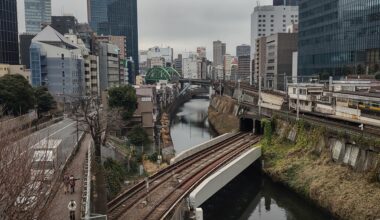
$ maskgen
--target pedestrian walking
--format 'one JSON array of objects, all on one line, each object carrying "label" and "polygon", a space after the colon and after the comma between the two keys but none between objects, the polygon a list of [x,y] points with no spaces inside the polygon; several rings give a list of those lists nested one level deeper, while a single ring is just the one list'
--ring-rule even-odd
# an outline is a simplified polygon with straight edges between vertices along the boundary
[{"label": "pedestrian walking", "polygon": [[75,192],[75,181],[79,180],[79,178],[74,178],[73,174],[72,176],[71,174],[69,178],[70,192],[71,194]]},{"label": "pedestrian walking", "polygon": [[70,186],[69,175],[67,174],[65,174],[63,179],[64,187],[64,194],[68,193],[69,188]]},{"label": "pedestrian walking", "polygon": [[69,213],[70,220],[75,220],[75,214],[76,208],[77,206],[75,201],[73,200],[71,200],[68,205]]}]

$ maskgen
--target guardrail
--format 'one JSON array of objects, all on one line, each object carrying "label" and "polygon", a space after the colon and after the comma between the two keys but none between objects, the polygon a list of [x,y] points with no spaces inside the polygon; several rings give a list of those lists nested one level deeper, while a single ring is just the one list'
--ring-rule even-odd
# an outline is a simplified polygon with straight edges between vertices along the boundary
[{"label": "guardrail", "polygon": [[90,141],[87,152],[86,156],[86,160],[84,166],[84,176],[86,176],[86,180],[85,178],[82,183],[83,184],[82,188],[83,188],[82,192],[81,211],[81,218],[84,219],[90,219],[91,217],[91,210],[90,212],[91,204],[91,171],[93,148],[93,143],[94,142]]}]

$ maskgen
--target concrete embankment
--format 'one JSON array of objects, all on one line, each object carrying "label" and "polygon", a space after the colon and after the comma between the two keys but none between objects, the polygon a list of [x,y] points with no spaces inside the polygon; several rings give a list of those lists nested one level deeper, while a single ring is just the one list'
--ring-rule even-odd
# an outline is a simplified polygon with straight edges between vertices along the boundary
[{"label": "concrete embankment", "polygon": [[[380,219],[380,185],[379,180],[380,176],[380,140],[368,139],[359,136],[357,137],[337,132],[333,133],[327,129],[302,122],[294,123],[278,119],[263,122],[265,133],[262,143],[263,149],[263,171],[275,181],[283,184],[305,198],[312,201],[317,205],[328,211],[339,219]],[[209,122],[219,133],[223,133],[227,130],[239,129],[239,120],[234,114],[234,102],[226,97],[214,97],[211,102],[209,110]]]},{"label": "concrete embankment", "polygon": [[342,135],[327,133],[325,128],[307,125],[302,121],[294,124],[280,120],[275,120],[272,122],[267,122],[265,126],[274,126],[273,129],[265,128],[263,148],[264,171],[273,179],[284,184],[306,198],[311,200],[321,207],[327,210],[340,219],[380,219],[380,208],[379,204],[380,198],[379,170],[380,158],[375,149],[378,142],[374,140],[365,140],[358,137],[346,137]]},{"label": "concrete embankment", "polygon": [[215,96],[210,100],[210,105],[208,111],[208,118],[211,125],[217,132],[218,134],[222,134],[231,132],[236,131],[239,129],[239,119],[234,115],[235,109],[235,101],[229,97],[225,96]]}]

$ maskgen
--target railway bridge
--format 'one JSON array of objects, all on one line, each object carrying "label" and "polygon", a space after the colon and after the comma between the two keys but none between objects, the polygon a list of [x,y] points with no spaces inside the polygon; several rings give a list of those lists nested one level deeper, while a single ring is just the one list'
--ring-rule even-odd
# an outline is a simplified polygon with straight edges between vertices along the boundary
[{"label": "railway bridge", "polygon": [[226,134],[197,146],[195,146],[173,158],[169,166],[127,190],[108,203],[108,219],[132,219],[136,220],[143,219],[182,219],[186,216],[191,216],[196,219],[203,219],[202,211],[199,206],[254,162],[261,157],[261,147],[253,147],[260,141],[260,136],[251,132],[239,132]]}]

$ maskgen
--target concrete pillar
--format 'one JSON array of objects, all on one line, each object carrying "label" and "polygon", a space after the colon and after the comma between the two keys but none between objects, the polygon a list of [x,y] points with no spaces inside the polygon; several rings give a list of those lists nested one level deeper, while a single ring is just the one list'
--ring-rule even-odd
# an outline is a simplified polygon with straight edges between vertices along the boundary
[{"label": "concrete pillar", "polygon": [[196,220],[203,220],[203,209],[201,208],[196,208],[195,210],[195,214]]}]

